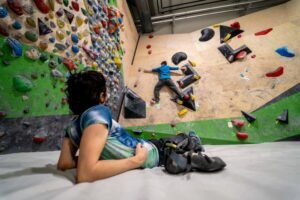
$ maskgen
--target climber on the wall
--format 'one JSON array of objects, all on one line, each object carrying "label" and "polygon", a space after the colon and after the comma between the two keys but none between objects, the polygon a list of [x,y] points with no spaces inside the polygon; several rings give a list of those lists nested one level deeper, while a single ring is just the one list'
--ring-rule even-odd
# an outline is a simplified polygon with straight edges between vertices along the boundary
[{"label": "climber on the wall", "polygon": [[159,97],[160,95],[159,93],[163,86],[168,86],[171,90],[177,94],[177,96],[181,98],[181,99],[185,97],[184,96],[180,90],[177,87],[173,81],[170,76],[170,71],[172,70],[176,70],[180,69],[178,67],[174,67],[168,66],[166,61],[162,61],[161,64],[161,66],[157,68],[153,68],[152,70],[144,70],[145,73],[155,72],[159,73],[159,80],[154,89],[154,97],[151,101],[151,104],[159,103],[160,99]]}]

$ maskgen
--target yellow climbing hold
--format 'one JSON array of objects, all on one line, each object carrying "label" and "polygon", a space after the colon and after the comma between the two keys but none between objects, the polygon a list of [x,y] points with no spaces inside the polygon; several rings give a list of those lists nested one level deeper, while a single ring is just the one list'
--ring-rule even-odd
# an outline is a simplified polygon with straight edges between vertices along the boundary
[{"label": "yellow climbing hold", "polygon": [[185,114],[189,111],[185,108],[181,110],[178,112],[178,115],[179,117],[183,117],[185,115],[187,115]]},{"label": "yellow climbing hold", "polygon": [[219,28],[220,26],[220,24],[215,24],[214,23],[213,28]]},{"label": "yellow climbing hold", "polygon": [[232,35],[228,33],[223,40],[225,42],[229,40],[231,36]]},{"label": "yellow climbing hold", "polygon": [[76,23],[77,27],[80,27],[83,23],[84,21],[81,17],[77,16],[76,17]]},{"label": "yellow climbing hold", "polygon": [[122,65],[122,64],[121,60],[119,56],[114,56],[114,61],[118,68],[121,69]]},{"label": "yellow climbing hold", "polygon": [[78,33],[78,39],[80,40],[84,37],[82,33],[80,33],[82,32]]},{"label": "yellow climbing hold", "polygon": [[49,12],[48,16],[49,16],[50,19],[53,19],[54,17],[54,12]]},{"label": "yellow climbing hold", "polygon": [[179,99],[177,99],[176,102],[177,104],[182,105],[183,103],[183,101]]},{"label": "yellow climbing hold", "polygon": [[97,68],[98,66],[97,62],[93,62],[92,65],[93,68]]},{"label": "yellow climbing hold", "polygon": [[193,95],[191,95],[191,100],[195,101],[193,100],[195,100],[195,96]]},{"label": "yellow climbing hold", "polygon": [[57,26],[62,29],[63,27],[64,29],[65,24],[62,20],[58,19],[57,20]]},{"label": "yellow climbing hold", "polygon": [[198,80],[202,77],[198,75],[194,75],[193,78],[197,80]]},{"label": "yellow climbing hold", "polygon": [[58,30],[57,32],[56,30],[56,36],[58,40],[63,40],[65,37],[64,33],[62,31]]},{"label": "yellow climbing hold", "polygon": [[190,60],[188,61],[191,66],[195,67],[196,66],[196,62]]}]

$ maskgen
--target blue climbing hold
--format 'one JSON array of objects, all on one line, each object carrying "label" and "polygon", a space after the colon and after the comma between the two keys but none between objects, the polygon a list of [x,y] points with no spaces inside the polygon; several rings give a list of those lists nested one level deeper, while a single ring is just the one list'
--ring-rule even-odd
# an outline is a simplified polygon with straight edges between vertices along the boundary
[{"label": "blue climbing hold", "polygon": [[49,40],[51,43],[55,43],[55,38],[54,37],[50,37]]},{"label": "blue climbing hold", "polygon": [[77,54],[79,51],[79,47],[76,45],[72,45],[72,49],[73,53]]},{"label": "blue climbing hold", "polygon": [[12,37],[8,37],[6,41],[7,41],[8,44],[12,50],[12,56],[17,57],[23,56],[22,55],[22,46],[20,42]]},{"label": "blue climbing hold", "polygon": [[119,24],[122,24],[123,22],[123,20],[120,16],[118,19]]},{"label": "blue climbing hold", "polygon": [[71,35],[71,39],[74,43],[78,43],[79,42],[79,38],[78,38],[77,34],[73,34]]},{"label": "blue climbing hold", "polygon": [[18,21],[16,20],[12,25],[13,28],[17,30],[21,29],[22,28],[22,24]]},{"label": "blue climbing hold", "polygon": [[2,6],[0,6],[0,18],[5,18],[8,14],[8,12],[6,8]]},{"label": "blue climbing hold", "polygon": [[282,46],[284,47],[281,47],[277,49],[276,50],[277,53],[282,56],[287,57],[294,57],[295,55],[295,53],[286,46]]},{"label": "blue climbing hold", "polygon": [[66,52],[66,56],[69,57],[70,57],[70,53],[68,52]]}]

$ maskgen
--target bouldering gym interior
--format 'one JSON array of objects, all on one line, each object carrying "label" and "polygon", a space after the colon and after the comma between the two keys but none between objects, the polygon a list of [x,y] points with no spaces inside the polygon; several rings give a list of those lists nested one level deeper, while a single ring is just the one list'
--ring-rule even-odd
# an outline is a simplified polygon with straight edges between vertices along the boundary
[{"label": "bouldering gym interior", "polygon": [[[258,199],[267,200],[300,200],[300,67],[300,1],[294,0],[0,0],[0,200],[47,199],[110,199],[151,200],[177,199],[248,200]],[[80,102],[71,98],[71,80],[83,74],[93,71],[105,78],[104,93],[96,93],[97,104],[77,115],[71,108],[71,102]],[[67,151],[72,153],[68,155],[72,163],[71,167],[59,167],[66,163],[64,155]],[[135,160],[145,154],[138,166],[128,163]],[[95,163],[86,162],[95,155]],[[93,135],[101,140],[87,140]],[[82,90],[75,87],[82,94],[91,89]],[[87,95],[81,95],[79,99],[88,99]],[[151,158],[154,164],[149,167]],[[119,148],[120,152],[111,152]],[[87,82],[94,82],[90,77]],[[105,131],[93,133],[100,129]],[[99,88],[93,84],[91,88]]]}]

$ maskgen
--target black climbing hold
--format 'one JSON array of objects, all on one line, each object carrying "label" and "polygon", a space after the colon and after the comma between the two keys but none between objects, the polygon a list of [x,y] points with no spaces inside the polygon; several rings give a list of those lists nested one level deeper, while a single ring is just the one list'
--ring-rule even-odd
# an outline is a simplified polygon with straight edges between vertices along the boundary
[{"label": "black climbing hold", "polygon": [[24,108],[23,112],[24,114],[28,114],[29,112],[29,108],[27,107],[28,108]]},{"label": "black climbing hold", "polygon": [[46,35],[52,32],[52,31],[42,20],[38,18],[39,35]]},{"label": "black climbing hold", "polygon": [[288,109],[285,109],[277,118],[278,121],[282,123],[288,124],[289,123],[288,114]]},{"label": "black climbing hold", "polygon": [[231,63],[237,60],[237,57],[236,57],[240,52],[244,51],[248,54],[252,53],[252,51],[245,45],[243,45],[237,49],[233,50],[229,44],[225,43],[225,44],[217,48],[219,49],[219,50],[228,61],[230,63]]},{"label": "black climbing hold", "polygon": [[5,65],[10,65],[10,61],[6,60],[2,60],[2,63]]},{"label": "black climbing hold", "polygon": [[182,61],[183,61],[187,59],[187,54],[183,52],[179,52],[175,53],[172,57],[172,62],[176,65],[180,63]]},{"label": "black climbing hold", "polygon": [[191,75],[194,74],[192,75],[196,74],[198,75],[198,74],[193,68],[190,64],[186,64],[182,66],[187,70],[185,70],[183,72],[187,77],[187,75]]},{"label": "black climbing hold", "polygon": [[228,40],[244,32],[243,30],[230,27],[222,25],[220,27],[220,42],[223,43],[225,38],[229,33],[230,35],[230,37],[226,40]]},{"label": "black climbing hold", "polygon": [[28,128],[31,124],[32,123],[25,121],[27,122],[23,122],[22,125],[26,128]]},{"label": "black climbing hold", "polygon": [[256,119],[257,118],[253,115],[249,113],[242,111],[241,111],[243,115],[249,123],[251,123],[255,121]]},{"label": "black climbing hold", "polygon": [[184,88],[195,82],[201,78],[198,74],[191,74],[189,75],[184,77],[177,81],[178,84],[180,88]]},{"label": "black climbing hold", "polygon": [[[177,95],[177,97],[170,99],[176,103],[178,102],[178,100],[182,101],[182,104],[181,105],[194,111],[196,111],[196,106],[194,98],[190,98],[187,100],[182,100],[180,96],[179,98]],[[182,92],[184,96],[189,96],[189,97],[193,96],[194,92],[193,94],[193,87],[190,87],[186,89]]]},{"label": "black climbing hold", "polygon": [[209,40],[214,37],[215,33],[213,29],[209,28],[205,28],[207,29],[202,29],[201,32],[201,37],[199,38],[199,42],[200,41],[204,42]]},{"label": "black climbing hold", "polygon": [[136,130],[132,130],[132,131],[134,135],[138,135],[138,136],[142,134],[142,130],[140,129],[134,129]]},{"label": "black climbing hold", "polygon": [[74,18],[74,14],[65,9],[64,10],[65,16],[66,16],[70,24],[72,24],[72,22]]},{"label": "black climbing hold", "polygon": [[131,90],[130,91],[129,87],[125,93],[124,100],[124,117],[127,118],[145,118],[146,116],[146,104],[144,100]]}]

